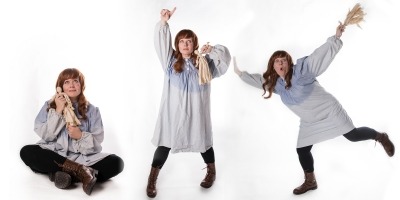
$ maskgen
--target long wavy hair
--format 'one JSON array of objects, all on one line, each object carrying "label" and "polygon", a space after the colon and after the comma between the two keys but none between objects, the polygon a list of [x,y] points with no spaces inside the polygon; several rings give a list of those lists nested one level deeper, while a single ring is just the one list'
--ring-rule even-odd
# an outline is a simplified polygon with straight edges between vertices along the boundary
[{"label": "long wavy hair", "polygon": [[[182,39],[187,39],[192,38],[193,46],[193,51],[198,49],[199,48],[198,39],[197,35],[191,30],[187,29],[184,29],[180,31],[176,34],[174,45],[176,50],[174,52],[174,57],[175,57],[177,61],[175,63],[173,67],[176,72],[181,73],[183,70],[184,60],[182,55],[179,50],[179,41]],[[194,66],[196,63],[197,55],[192,52],[191,58],[194,63]]]},{"label": "long wavy hair", "polygon": [[[78,79],[80,83],[81,87],[81,92],[78,96],[77,98],[78,106],[78,113],[79,113],[81,117],[80,119],[86,120],[87,118],[86,114],[87,110],[88,101],[87,101],[85,96],[83,92],[84,92],[85,88],[85,80],[84,76],[78,69],[74,68],[69,68],[65,69],[60,73],[56,82],[56,88],[59,87],[63,90],[61,91],[64,92],[63,89],[63,85],[66,79]],[[55,101],[52,101],[47,111],[51,108],[56,108],[56,106]]]},{"label": "long wavy hair", "polygon": [[[286,84],[285,88],[288,89],[292,86],[291,81],[293,70],[293,65],[294,65],[291,57],[287,52],[282,50],[278,50],[273,53],[268,62],[268,65],[267,70],[263,75],[263,77],[265,81],[263,84],[264,93],[263,95],[265,99],[267,99],[271,97],[273,92],[276,85],[277,80],[279,76],[276,71],[275,72],[274,65],[275,59],[280,58],[286,58],[289,66],[289,70],[287,74],[285,76],[285,80]],[[268,96],[264,96],[268,90],[269,93]]]}]

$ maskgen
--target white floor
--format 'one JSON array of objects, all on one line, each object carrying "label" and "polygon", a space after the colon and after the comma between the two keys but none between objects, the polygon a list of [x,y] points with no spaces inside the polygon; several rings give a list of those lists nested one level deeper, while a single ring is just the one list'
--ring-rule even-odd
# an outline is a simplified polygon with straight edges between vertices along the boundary
[{"label": "white floor", "polygon": [[[16,199],[64,200],[79,199],[108,200],[147,199],[145,188],[152,158],[155,148],[150,142],[156,121],[161,95],[163,74],[153,46],[153,27],[158,20],[161,8],[171,8],[177,6],[177,10],[170,22],[173,37],[182,28],[191,28],[199,35],[200,43],[221,44],[226,45],[237,59],[241,69],[256,73],[263,73],[269,54],[278,49],[289,50],[294,59],[308,55],[334,33],[339,20],[343,20],[348,10],[359,1],[337,0],[322,1],[310,0],[253,1],[243,0],[170,0],[166,1],[150,0],[119,1],[71,0],[67,2],[48,0],[0,1],[0,24],[2,28],[0,35],[1,98],[2,112],[0,116],[1,150],[3,154],[0,166],[2,175],[0,199]],[[250,200],[268,199],[279,200],[293,199],[322,200],[400,200],[400,151],[392,158],[388,157],[379,143],[368,141],[352,143],[341,137],[317,144],[313,148],[318,189],[299,196],[294,196],[291,191],[303,182],[303,176],[295,150],[299,119],[282,104],[277,96],[267,101],[261,98],[262,92],[243,83],[233,71],[232,66],[225,75],[212,81],[211,105],[217,173],[217,179],[214,186],[208,190],[202,189],[199,185],[206,172],[201,156],[197,153],[171,154],[159,175],[157,200]],[[83,191],[79,183],[73,188],[65,190],[58,189],[43,175],[35,174],[19,159],[19,150],[24,145],[35,143],[39,139],[33,131],[33,122],[43,102],[54,94],[54,84],[59,73],[66,67],[77,67],[86,75],[86,95],[89,101],[100,108],[105,129],[103,151],[117,154],[125,160],[125,170],[118,176],[103,184],[96,185],[90,198]],[[386,131],[398,148],[400,144],[398,81],[396,60],[400,43],[396,26],[400,17],[399,0],[373,1],[366,0],[361,2],[367,12],[366,21],[361,24],[362,29],[352,26],[347,27],[342,39],[344,46],[327,71],[318,78],[319,82],[341,102],[356,126],[369,126],[380,131]]]},{"label": "white floor", "polygon": [[[253,130],[241,131],[216,126],[215,131],[215,145],[217,173],[217,179],[214,186],[208,190],[200,188],[199,184],[206,171],[200,155],[195,153],[170,154],[166,164],[160,173],[158,183],[158,195],[155,199],[182,200],[192,199],[228,200],[257,199],[335,199],[352,200],[356,199],[371,200],[394,200],[400,198],[398,187],[400,183],[400,160],[398,154],[391,158],[387,157],[379,143],[375,147],[375,141],[352,143],[340,137],[314,146],[315,170],[319,188],[300,196],[294,196],[292,192],[293,188],[300,184],[303,178],[293,145],[294,140],[287,137],[292,133],[276,132],[267,132],[267,128],[259,131]],[[125,159],[125,170],[118,176],[105,183],[96,185],[90,199],[102,200],[117,199],[147,199],[145,192],[147,178],[152,155],[154,148],[149,142],[137,141],[125,141],[119,145],[127,147],[118,154]],[[11,148],[14,157],[9,158],[13,164],[7,177],[7,199],[89,199],[83,191],[80,183],[73,188],[65,190],[57,189],[47,176],[34,174],[17,158],[18,146]],[[398,135],[393,134],[392,138],[395,142],[400,140]],[[113,151],[112,147],[104,150]]]}]

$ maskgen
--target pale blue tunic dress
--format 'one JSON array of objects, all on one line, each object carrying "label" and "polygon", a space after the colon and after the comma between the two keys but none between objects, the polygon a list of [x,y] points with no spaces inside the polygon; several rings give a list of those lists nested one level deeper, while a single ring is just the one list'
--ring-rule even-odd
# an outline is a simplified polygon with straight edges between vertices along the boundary
[{"label": "pale blue tunic dress", "polygon": [[[296,64],[293,66],[292,85],[291,89],[285,89],[286,84],[283,78],[278,78],[274,93],[279,94],[283,103],[298,116],[300,117],[300,126],[297,144],[297,148],[308,146],[345,134],[355,128],[351,119],[336,98],[325,90],[315,78],[326,70],[342,46],[342,41],[338,38],[333,36],[327,39],[327,42],[314,51],[310,56],[298,59]],[[251,85],[261,89],[264,82],[262,75],[258,74],[250,74],[246,72],[242,72],[240,76],[242,80]]]},{"label": "pale blue tunic dress", "polygon": [[[162,25],[159,21],[155,28],[155,48],[164,72],[164,83],[158,118],[157,120],[152,142],[156,146],[163,146],[171,148],[171,153],[184,152],[204,152],[213,146],[212,127],[210,115],[210,98],[211,84],[199,85],[198,70],[193,64],[191,59],[185,60],[184,69],[180,74],[173,70],[173,65],[176,61],[173,55],[173,50],[170,30],[168,24]],[[231,58],[230,54],[227,48],[221,45],[215,45],[212,51],[206,57],[213,79],[226,73],[229,66]]]},{"label": "pale blue tunic dress", "polygon": [[[76,140],[69,137],[64,117],[52,108],[47,112],[47,108],[49,107],[49,102],[46,102],[42,107],[35,120],[34,126],[34,130],[41,139],[37,144],[43,148],[51,150],[68,159],[87,166],[90,166],[101,160],[111,154],[105,153],[101,153],[102,149],[101,143],[103,142],[104,136],[104,132],[101,115],[100,114],[99,109],[91,104],[88,105],[86,116],[87,116],[87,120],[80,120],[81,124],[79,127],[82,132],[82,136],[80,139]],[[73,103],[75,113],[79,119],[81,117],[77,111],[78,110],[77,103]]]}]

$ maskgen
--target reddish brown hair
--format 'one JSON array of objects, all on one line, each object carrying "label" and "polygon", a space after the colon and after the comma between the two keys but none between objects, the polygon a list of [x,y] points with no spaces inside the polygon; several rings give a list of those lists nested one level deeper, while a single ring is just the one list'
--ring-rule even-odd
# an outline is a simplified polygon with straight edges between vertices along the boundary
[{"label": "reddish brown hair", "polygon": [[[86,114],[87,110],[87,107],[88,103],[83,92],[84,92],[85,88],[85,80],[84,76],[78,69],[74,68],[69,68],[65,69],[60,73],[56,82],[56,88],[59,87],[63,90],[63,85],[66,79],[78,79],[80,83],[81,87],[81,92],[78,96],[77,98],[78,106],[78,112],[81,116],[81,119],[86,120],[87,118]],[[56,106],[55,101],[54,101],[50,103],[50,107],[47,109],[54,108],[55,110]]]},{"label": "reddish brown hair", "polygon": [[[271,97],[276,84],[277,80],[279,76],[276,71],[275,72],[274,65],[275,59],[280,58],[286,58],[289,66],[289,70],[287,74],[285,76],[285,80],[286,84],[285,88],[288,89],[293,85],[291,85],[291,81],[293,70],[293,65],[294,65],[291,57],[286,51],[280,50],[279,51],[275,51],[270,58],[268,62],[268,65],[267,70],[263,75],[263,77],[265,81],[263,84],[264,93],[263,95],[265,99],[267,99]],[[268,96],[264,96],[266,92],[267,91],[269,92]]]},{"label": "reddish brown hair", "polygon": [[[187,39],[192,38],[193,46],[193,50],[197,50],[199,48],[198,39],[197,35],[191,30],[187,29],[184,29],[180,31],[176,34],[174,45],[175,45],[175,49],[174,56],[177,60],[174,65],[174,70],[179,73],[183,71],[184,60],[181,53],[179,51],[179,41],[182,39]],[[197,56],[196,54],[192,53],[191,57],[194,63],[195,61],[196,63]]]}]

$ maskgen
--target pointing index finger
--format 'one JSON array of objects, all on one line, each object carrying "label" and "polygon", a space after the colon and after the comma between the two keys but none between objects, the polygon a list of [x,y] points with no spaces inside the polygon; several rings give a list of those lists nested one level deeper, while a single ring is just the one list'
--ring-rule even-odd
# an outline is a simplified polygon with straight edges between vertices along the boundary
[{"label": "pointing index finger", "polygon": [[175,13],[176,7],[174,7],[172,11],[171,10],[170,15],[173,15],[174,11]]}]

